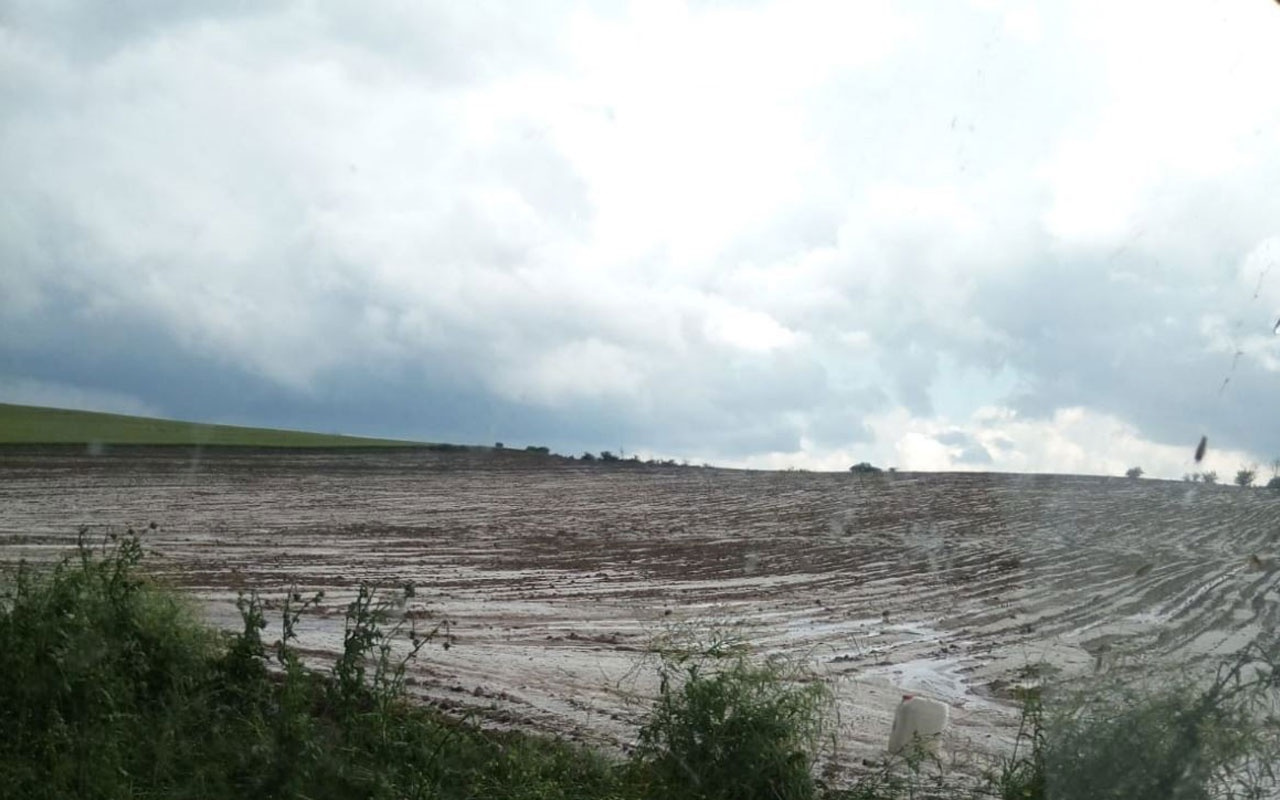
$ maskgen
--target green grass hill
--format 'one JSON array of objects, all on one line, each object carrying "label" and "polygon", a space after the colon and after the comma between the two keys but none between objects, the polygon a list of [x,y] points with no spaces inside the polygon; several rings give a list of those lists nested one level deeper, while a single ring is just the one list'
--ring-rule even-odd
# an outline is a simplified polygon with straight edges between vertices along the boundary
[{"label": "green grass hill", "polygon": [[0,445],[190,445],[291,448],[394,447],[426,446],[416,442],[180,421],[94,412],[8,404],[0,404]]}]

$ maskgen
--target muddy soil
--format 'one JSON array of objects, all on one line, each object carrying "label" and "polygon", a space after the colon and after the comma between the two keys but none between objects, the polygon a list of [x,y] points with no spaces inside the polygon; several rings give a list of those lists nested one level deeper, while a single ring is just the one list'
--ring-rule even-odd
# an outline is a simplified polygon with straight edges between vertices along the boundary
[{"label": "muddy soil", "polygon": [[71,545],[80,526],[146,529],[150,571],[199,598],[213,623],[235,627],[238,592],[326,591],[326,601],[304,622],[302,645],[318,656],[340,647],[343,609],[361,582],[417,589],[405,607],[424,627],[446,619],[454,638],[449,649],[430,645],[412,668],[412,690],[435,703],[476,710],[492,724],[513,724],[625,748],[633,739],[652,686],[652,662],[644,653],[653,637],[672,627],[734,625],[762,652],[783,653],[810,664],[835,687],[842,755],[852,760],[874,756],[885,746],[895,705],[904,691],[934,696],[953,708],[944,753],[998,752],[1009,745],[1016,723],[1011,687],[1046,674],[1067,681],[1125,664],[1165,665],[1208,660],[1232,651],[1279,622],[1280,492],[1125,479],[969,474],[833,474],[591,464],[510,453],[196,451],[189,449],[130,449],[92,455],[66,448],[0,450],[0,561],[55,558]]}]

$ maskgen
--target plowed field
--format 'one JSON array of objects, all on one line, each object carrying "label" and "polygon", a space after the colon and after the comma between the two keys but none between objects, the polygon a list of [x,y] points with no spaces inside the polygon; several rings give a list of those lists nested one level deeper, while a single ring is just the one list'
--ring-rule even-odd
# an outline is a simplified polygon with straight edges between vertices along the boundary
[{"label": "plowed field", "polygon": [[1086,675],[1125,659],[1193,661],[1232,651],[1280,620],[1280,493],[1142,480],[1052,476],[778,473],[577,463],[507,454],[133,450],[92,456],[65,449],[0,451],[0,560],[53,557],[71,544],[80,525],[146,528],[150,571],[203,599],[211,620],[232,627],[236,593],[250,588],[274,597],[291,588],[327,591],[325,603],[304,625],[303,646],[318,654],[340,645],[343,607],[360,581],[418,588],[409,608],[451,622],[453,646],[424,649],[413,671],[414,690],[442,704],[478,708],[492,724],[516,724],[624,746],[632,737],[650,685],[644,650],[651,637],[672,625],[735,623],[764,651],[782,651],[810,661],[837,689],[842,746],[858,757],[883,748],[898,695],[908,690],[944,699],[954,708],[946,747],[995,751],[1013,735],[1009,687],[1033,674]]}]

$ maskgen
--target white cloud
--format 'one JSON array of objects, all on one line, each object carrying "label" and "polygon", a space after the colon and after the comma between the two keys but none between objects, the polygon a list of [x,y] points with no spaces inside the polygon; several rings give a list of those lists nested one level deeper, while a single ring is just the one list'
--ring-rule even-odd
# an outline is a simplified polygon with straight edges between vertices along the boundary
[{"label": "white cloud", "polygon": [[633,400],[645,389],[642,371],[634,354],[617,345],[593,339],[566,343],[538,356],[530,363],[510,369],[501,376],[500,390],[511,399],[552,406],[568,401],[591,399],[617,400],[627,398]]},{"label": "white cloud", "polygon": [[1280,106],[1268,77],[1280,69],[1280,54],[1274,46],[1280,19],[1267,4],[1218,2],[1170,4],[1149,0],[1131,3],[1092,2],[1075,4],[1074,28],[1090,47],[1080,55],[1095,58],[1107,72],[1095,104],[1077,130],[1067,131],[1042,173],[1053,187],[1054,201],[1045,218],[1048,229],[1061,238],[1089,242],[1116,242],[1138,229],[1150,198],[1174,181],[1218,177],[1232,171],[1254,168],[1272,157],[1280,122]]},{"label": "white cloud", "polygon": [[[1203,463],[1194,463],[1195,440],[1183,445],[1158,444],[1143,438],[1136,428],[1110,415],[1078,407],[1060,409],[1049,419],[1023,419],[1010,408],[984,407],[965,420],[955,421],[916,417],[899,410],[873,416],[867,421],[875,433],[874,445],[831,452],[792,451],[762,454],[732,462],[737,466],[774,469],[798,468],[839,472],[864,459],[884,468],[892,466],[903,471],[976,471],[1121,475],[1131,466],[1141,466],[1149,478],[1178,479],[1188,473],[1215,470],[1225,482],[1239,469],[1258,465],[1259,457],[1245,451],[1211,446]],[[980,444],[991,457],[990,462],[966,463],[963,457],[966,447],[947,443],[960,437]]]},{"label": "white cloud", "polygon": [[714,303],[708,314],[704,329],[709,340],[747,351],[767,353],[776,349],[796,346],[801,340],[800,336],[780,324],[770,316],[762,312],[739,308],[723,303]]}]

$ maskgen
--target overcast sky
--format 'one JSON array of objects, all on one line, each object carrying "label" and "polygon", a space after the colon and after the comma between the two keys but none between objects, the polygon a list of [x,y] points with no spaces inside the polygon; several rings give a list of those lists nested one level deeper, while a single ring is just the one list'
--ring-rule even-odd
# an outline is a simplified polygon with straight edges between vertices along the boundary
[{"label": "overcast sky", "polygon": [[1201,434],[1210,436],[1209,466],[1223,473],[1280,456],[1280,267],[1280,7],[1267,0],[887,2],[273,2],[0,0],[0,401],[467,443],[544,444],[565,453],[604,449],[738,466],[843,469],[860,460],[905,469],[1117,473],[1137,463],[1156,476],[1181,477]]}]

